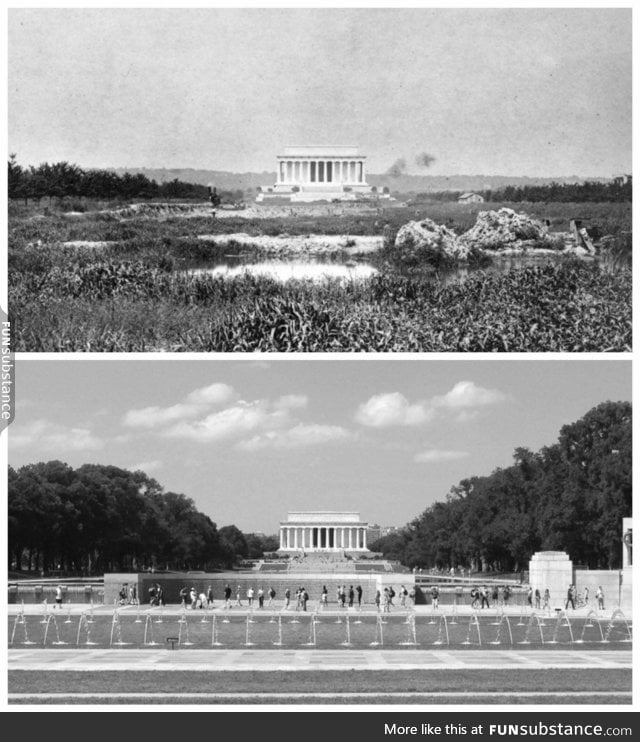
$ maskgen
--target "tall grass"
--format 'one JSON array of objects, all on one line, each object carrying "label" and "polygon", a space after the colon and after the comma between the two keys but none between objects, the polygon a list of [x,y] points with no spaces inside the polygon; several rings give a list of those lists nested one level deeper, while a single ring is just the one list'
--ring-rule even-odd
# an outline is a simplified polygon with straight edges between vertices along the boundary
[{"label": "tall grass", "polygon": [[417,277],[382,275],[353,283],[294,281],[282,284],[268,278],[245,275],[232,279],[204,275],[192,276],[167,272],[138,263],[98,263],[64,270],[57,266],[45,273],[16,275],[10,289],[10,308],[15,324],[15,346],[17,351],[164,351],[371,352],[424,351],[460,352],[629,351],[631,347],[631,275],[628,269],[609,274],[592,265],[569,261],[559,265],[545,265],[496,274],[475,273],[462,284],[445,285]]},{"label": "tall grass", "polygon": [[[478,272],[459,285],[438,282],[436,265],[409,263],[393,254],[392,238],[399,227],[411,219],[428,217],[461,233],[473,225],[478,211],[506,205],[434,203],[404,208],[381,208],[376,212],[317,215],[300,214],[268,219],[214,218],[209,216],[123,219],[90,211],[75,218],[17,213],[11,217],[9,227],[9,307],[14,323],[16,351],[274,351],[278,352],[513,351],[627,351],[631,349],[630,204],[514,204],[514,209],[551,220],[551,228],[567,229],[569,217],[590,218],[604,233],[613,235],[609,251],[623,267],[615,273],[573,261],[494,274]],[[183,273],[179,269],[218,261],[230,248],[198,239],[198,235],[233,232],[255,235],[303,234],[380,235],[387,247],[372,258],[383,274],[354,283],[297,281],[286,283],[246,275],[233,279]],[[71,241],[107,242],[103,247],[64,246]],[[240,242],[233,251],[249,255],[256,249]]]}]

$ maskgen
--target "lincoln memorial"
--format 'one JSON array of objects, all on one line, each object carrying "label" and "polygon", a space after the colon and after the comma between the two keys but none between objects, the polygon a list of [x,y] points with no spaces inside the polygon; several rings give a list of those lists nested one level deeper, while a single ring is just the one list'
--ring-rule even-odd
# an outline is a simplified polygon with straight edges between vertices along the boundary
[{"label": "lincoln memorial", "polygon": [[334,146],[295,146],[285,147],[283,154],[277,156],[277,180],[273,188],[263,189],[257,200],[264,200],[264,196],[288,196],[291,201],[342,200],[354,200],[357,194],[371,194],[374,190],[366,181],[366,156],[359,153],[357,147],[353,146],[336,145]]},{"label": "lincoln memorial", "polygon": [[280,523],[280,552],[334,552],[338,551],[367,552],[366,535],[368,523],[360,520],[360,513],[348,511],[296,511],[288,513],[288,519]]}]

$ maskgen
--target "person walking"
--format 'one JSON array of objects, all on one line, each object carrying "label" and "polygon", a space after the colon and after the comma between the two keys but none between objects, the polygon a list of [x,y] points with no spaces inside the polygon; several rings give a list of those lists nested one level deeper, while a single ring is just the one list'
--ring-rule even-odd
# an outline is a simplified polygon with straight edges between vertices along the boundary
[{"label": "person walking", "polygon": [[533,589],[530,585],[527,592],[527,603],[529,607],[529,608],[533,609]]},{"label": "person walking", "polygon": [[358,604],[358,608],[361,608],[363,590],[360,584],[356,588],[357,600]]},{"label": "person walking", "polygon": [[257,594],[258,598],[258,605],[259,609],[263,609],[264,605],[264,591],[262,587],[259,587]]},{"label": "person walking", "polygon": [[327,608],[328,602],[328,591],[326,585],[323,585],[321,595],[321,606],[323,610]]},{"label": "person walking", "polygon": [[535,607],[536,609],[540,609],[541,599],[540,591],[537,587],[534,594],[535,598]]},{"label": "person walking", "polygon": [[273,604],[274,598],[276,597],[276,593],[275,589],[271,586],[268,591],[269,599],[267,605],[267,607],[271,607]]},{"label": "person walking", "polygon": [[550,592],[548,588],[546,588],[543,595],[543,610],[551,611],[550,610]]},{"label": "person walking", "polygon": [[437,611],[439,600],[439,587],[436,585],[434,585],[431,590],[432,604],[432,609]]},{"label": "person walking", "polygon": [[400,589],[400,603],[401,607],[404,607],[406,603],[405,586],[401,584]]},{"label": "person walking", "polygon": [[503,590],[503,603],[505,607],[507,606],[510,598],[511,593],[510,586],[506,585]]},{"label": "person walking", "polygon": [[214,603],[213,590],[211,585],[209,585],[207,589],[206,599],[207,601],[207,607],[213,607]]},{"label": "person walking", "polygon": [[471,596],[472,600],[471,603],[471,607],[472,609],[476,609],[478,608],[479,596],[479,590],[478,588],[474,586],[471,590]]},{"label": "person walking", "polygon": [[567,595],[565,603],[565,611],[571,605],[572,610],[575,610],[575,590],[573,585],[570,585],[567,591]]},{"label": "person walking", "polygon": [[379,613],[380,611],[381,595],[380,590],[376,590],[375,599],[375,603],[377,612]]},{"label": "person walking", "polygon": [[391,600],[388,587],[385,586],[383,596],[383,612],[390,612]]},{"label": "person walking", "polygon": [[224,591],[225,609],[230,609],[231,607],[231,600],[232,590],[229,585],[228,582],[225,586]]},{"label": "person walking", "polygon": [[604,593],[602,587],[603,586],[598,586],[595,596],[597,601],[598,609],[600,610],[604,610]]},{"label": "person walking", "polygon": [[235,605],[241,607],[242,607],[241,594],[241,585],[237,585],[236,596],[236,601]]},{"label": "person walking", "polygon": [[589,588],[585,586],[583,593],[583,602],[585,607],[588,607],[589,593]]},{"label": "person walking", "polygon": [[246,592],[248,603],[249,608],[253,608],[254,590],[251,586],[247,588],[247,592]]},{"label": "person walking", "polygon": [[389,586],[388,591],[389,601],[389,605],[390,607],[394,605],[393,603],[393,599],[396,595],[395,591],[392,586]]},{"label": "person walking", "polygon": [[[63,597],[63,589],[61,584],[56,587],[54,609],[57,607],[62,609]],[[25,631],[26,633],[26,628]]]},{"label": "person walking", "polygon": [[288,587],[285,589],[284,596],[284,607],[283,605],[284,610],[288,610],[290,606],[290,601],[291,593],[289,588]]},{"label": "person walking", "polygon": [[482,610],[485,606],[490,609],[489,596],[489,592],[487,587],[486,585],[482,587],[481,596],[481,608]]},{"label": "person walking", "polygon": [[180,590],[179,594],[181,605],[183,609],[186,608],[186,604],[188,597],[188,590],[186,586],[183,586]]}]

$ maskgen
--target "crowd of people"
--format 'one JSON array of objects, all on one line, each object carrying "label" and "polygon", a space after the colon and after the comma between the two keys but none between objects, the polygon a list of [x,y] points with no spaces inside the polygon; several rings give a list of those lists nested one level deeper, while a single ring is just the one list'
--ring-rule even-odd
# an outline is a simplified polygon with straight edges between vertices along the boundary
[{"label": "crowd of people", "polygon": [[[227,583],[220,598],[223,609],[235,607],[254,609],[275,609],[277,594],[273,586],[267,588],[237,585],[235,590]],[[470,593],[470,608],[480,610],[494,606],[509,607],[513,594],[510,585],[472,586]],[[374,602],[378,612],[390,612],[395,605],[405,608],[416,604],[416,589],[400,585],[397,593],[391,585],[375,592]],[[195,610],[214,607],[214,591],[210,584],[206,589],[199,590],[194,586],[181,588],[179,596],[182,607]],[[335,602],[339,609],[361,609],[364,591],[361,585],[347,585],[336,587]],[[279,608],[306,611],[310,595],[305,586],[298,586],[293,595],[290,588],[285,588]],[[526,604],[532,609],[551,611],[551,596],[548,587],[542,594],[539,589],[529,586],[526,595]],[[585,586],[580,597],[574,584],[568,588],[564,605],[565,610],[589,607],[589,588]],[[119,605],[139,605],[136,586],[124,584],[119,592]],[[148,588],[149,604],[153,606],[165,606],[164,589],[157,583]],[[433,584],[425,595],[434,610],[439,609],[440,588]],[[326,609],[329,605],[329,591],[324,584],[318,598],[319,609]],[[604,610],[604,592],[601,585],[595,592],[595,609]],[[62,591],[59,589],[56,602],[62,602]],[[456,603],[461,596],[460,587],[456,594]],[[235,592],[235,601],[231,600]]]}]

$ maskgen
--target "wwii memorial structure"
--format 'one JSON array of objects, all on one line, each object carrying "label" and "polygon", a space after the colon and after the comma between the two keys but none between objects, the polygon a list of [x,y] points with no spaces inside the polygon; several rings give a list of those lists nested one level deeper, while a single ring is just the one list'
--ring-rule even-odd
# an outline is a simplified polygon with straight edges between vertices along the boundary
[{"label": "wwii memorial structure", "polygon": [[[631,574],[631,519],[625,519],[622,541],[626,556],[623,569],[589,573],[575,568],[563,552],[540,552],[531,559],[529,583],[481,576],[465,577],[439,573],[420,573],[384,559],[366,548],[366,524],[355,511],[291,511],[280,527],[280,550],[246,568],[219,572],[163,572],[105,575],[101,594],[87,595],[62,585],[52,586],[51,601],[28,605],[15,594],[9,609],[9,646],[25,661],[24,648],[123,648],[179,648],[243,650],[247,648],[333,650],[339,648],[432,649],[508,649],[527,661],[524,651],[543,648],[548,658],[555,647],[574,647],[589,660],[595,650],[610,669],[630,667],[632,639]],[[577,583],[580,592],[588,583],[605,587],[605,605],[601,607],[593,589],[591,601],[566,607],[562,591]],[[530,599],[535,580],[545,579],[553,600],[542,608]],[[469,587],[484,586],[492,602],[485,606],[471,601]],[[413,658],[422,669],[426,654]],[[307,655],[304,662],[325,660]]]},{"label": "wwii memorial structure", "polygon": [[354,200],[359,196],[371,195],[376,190],[366,182],[366,156],[361,154],[356,146],[335,145],[305,146],[286,146],[283,154],[277,156],[277,179],[273,187],[263,188],[257,197],[257,201],[263,201],[277,197],[287,197],[291,202],[340,201]]},{"label": "wwii memorial structure", "polygon": [[[248,589],[268,591],[270,587],[275,589],[279,606],[287,588],[294,594],[299,587],[305,587],[313,604],[319,601],[323,587],[327,587],[329,603],[335,604],[338,587],[361,586],[363,603],[373,605],[378,591],[382,594],[386,587],[414,589],[417,606],[431,603],[431,589],[436,585],[440,591],[440,607],[445,610],[452,605],[468,608],[470,604],[470,587],[505,582],[493,579],[490,571],[480,576],[463,577],[412,570],[371,551],[367,544],[368,523],[355,511],[318,511],[290,511],[280,525],[278,550],[244,568],[213,572],[175,572],[165,571],[105,574],[103,582],[63,585],[64,602],[113,606],[118,600],[122,587],[134,588],[142,604],[149,602],[149,590],[158,585],[162,585],[165,604],[181,604],[180,590],[194,588],[198,594],[212,588],[215,602],[220,605],[226,584],[232,588],[234,599],[238,593],[245,599]],[[551,610],[563,609],[569,586],[575,585],[581,596],[587,587],[594,605],[597,588],[603,588],[606,608],[622,610],[629,617],[632,611],[632,518],[623,518],[620,535],[622,568],[610,570],[589,570],[573,564],[569,554],[559,551],[541,551],[531,556],[528,575],[522,584],[517,580],[510,580],[515,600],[524,603],[529,585],[542,593],[548,589],[551,596]],[[13,604],[53,603],[57,583],[46,584],[43,579],[9,584],[8,603]]]}]

